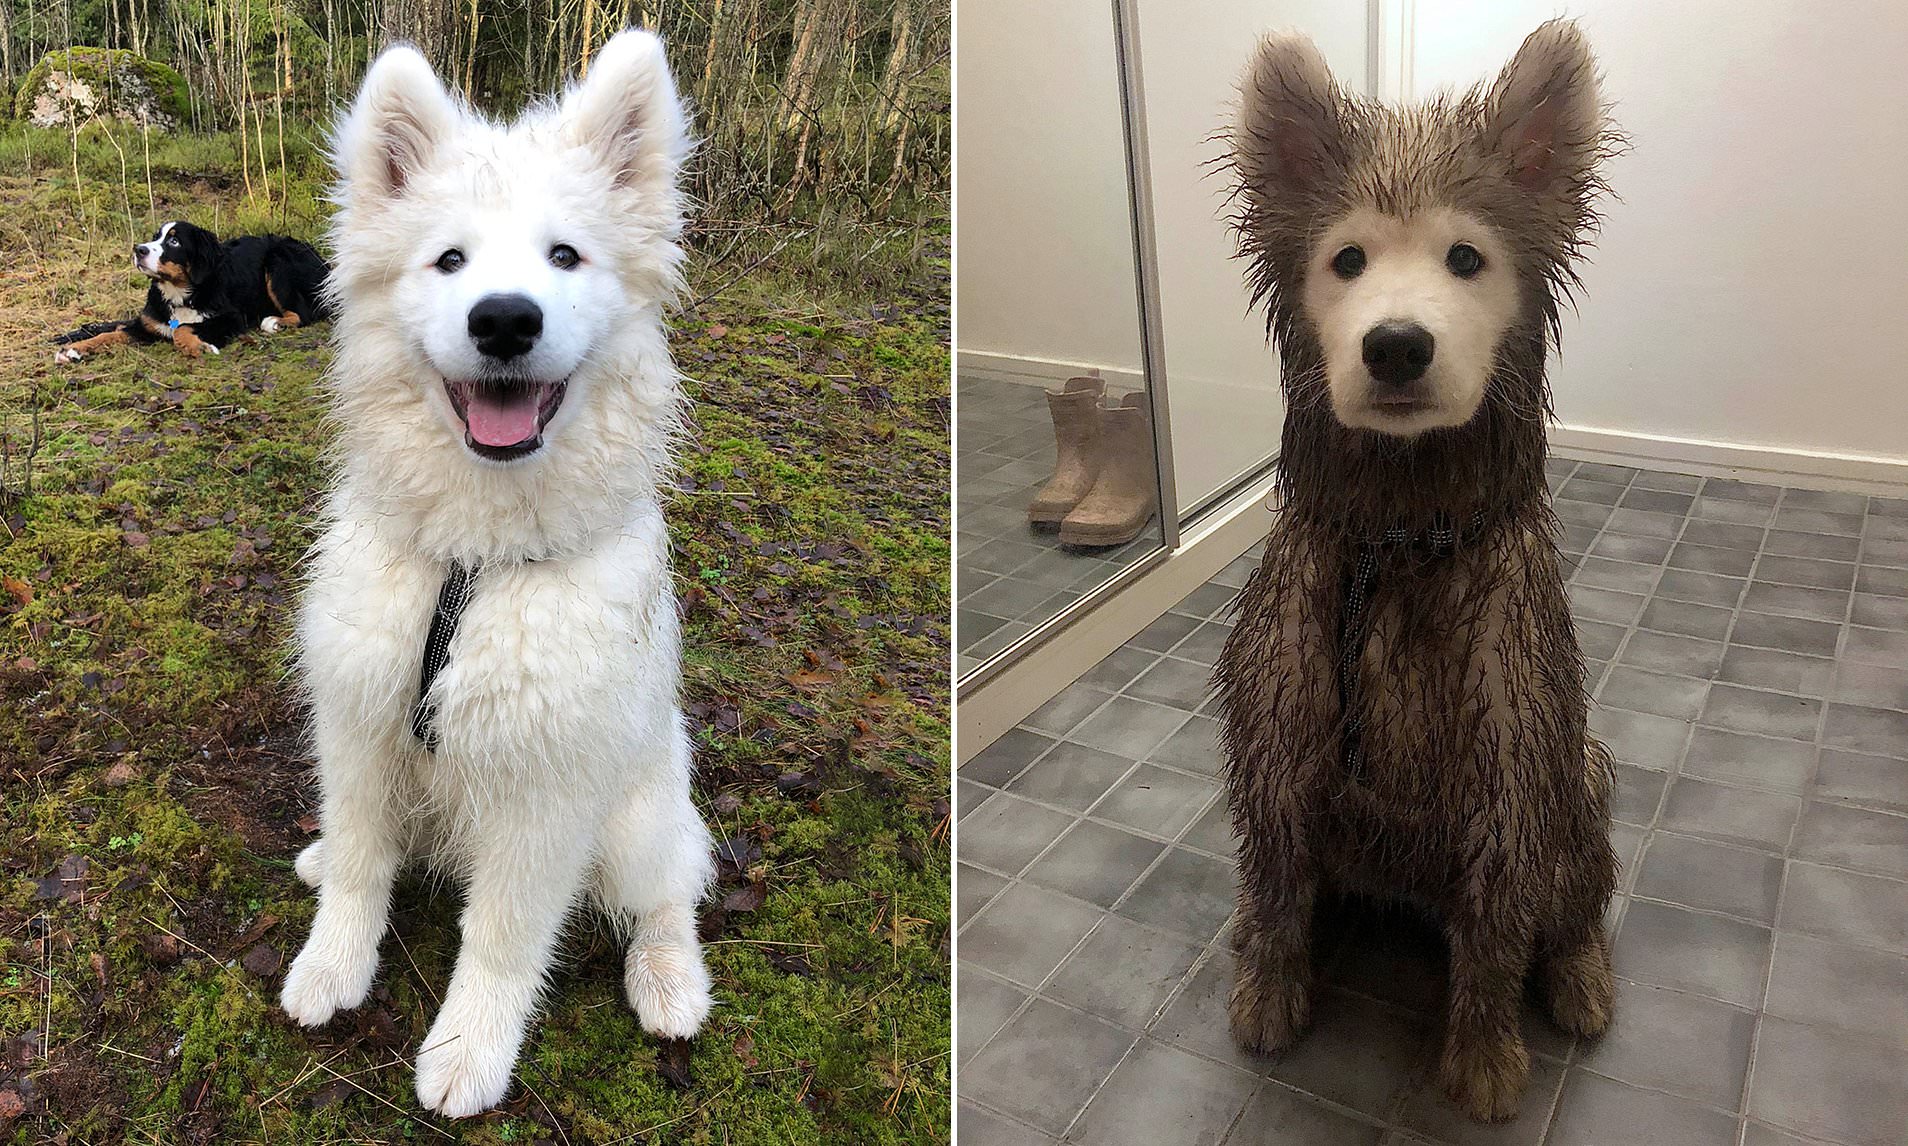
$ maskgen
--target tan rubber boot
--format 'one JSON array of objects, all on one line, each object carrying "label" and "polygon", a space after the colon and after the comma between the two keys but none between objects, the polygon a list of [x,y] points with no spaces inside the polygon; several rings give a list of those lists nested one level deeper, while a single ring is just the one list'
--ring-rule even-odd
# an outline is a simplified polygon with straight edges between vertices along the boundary
[{"label": "tan rubber boot", "polygon": [[1104,381],[1096,375],[1070,378],[1059,391],[1047,391],[1056,442],[1057,457],[1053,475],[1028,504],[1027,519],[1032,526],[1057,526],[1093,487],[1099,475],[1100,399],[1104,392]]},{"label": "tan rubber boot", "polygon": [[1140,534],[1157,509],[1156,463],[1146,394],[1137,392],[1126,395],[1121,404],[1100,409],[1100,472],[1094,487],[1063,520],[1058,538],[1065,544],[1096,547],[1115,546],[1131,541]]}]

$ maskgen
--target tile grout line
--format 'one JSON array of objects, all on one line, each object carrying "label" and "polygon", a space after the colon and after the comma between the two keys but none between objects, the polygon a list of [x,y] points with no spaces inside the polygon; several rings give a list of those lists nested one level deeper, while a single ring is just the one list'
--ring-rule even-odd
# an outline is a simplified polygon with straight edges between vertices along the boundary
[{"label": "tile grout line", "polygon": [[[1819,786],[1821,755],[1830,705],[1825,698],[1817,714],[1812,767],[1801,801],[1782,853],[1782,866],[1772,918],[1768,965],[1764,968],[1763,987],[1756,1013],[1743,1080],[1739,1143],[1746,1143],[1756,1073],[1766,1021],[1776,959],[1781,939],[1781,926],[1786,905],[1796,837]],[[1845,650],[1848,641],[1853,604],[1853,584],[1845,608],[1843,621],[1838,633],[1833,678],[1839,684]],[[1865,535],[1867,523],[1867,506],[1864,502],[1863,529]],[[1786,489],[1777,504],[1788,499]]]}]

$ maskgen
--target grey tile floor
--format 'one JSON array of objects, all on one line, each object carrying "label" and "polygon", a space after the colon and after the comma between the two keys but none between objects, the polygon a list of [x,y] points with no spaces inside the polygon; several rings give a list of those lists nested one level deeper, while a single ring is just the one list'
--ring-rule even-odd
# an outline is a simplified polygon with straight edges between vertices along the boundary
[{"label": "grey tile floor", "polygon": [[1142,537],[1124,546],[1106,549],[1079,549],[1060,545],[1054,533],[1034,531],[1025,520],[1026,505],[1052,475],[1055,462],[1054,431],[1043,388],[964,375],[958,379],[959,452],[956,459],[958,524],[957,551],[959,602],[957,675],[961,677],[1138,558],[1162,545],[1157,518]]},{"label": "grey tile floor", "polygon": [[961,1144],[1478,1143],[1899,1146],[1908,1140],[1908,502],[1556,461],[1550,471],[1574,572],[1570,589],[1598,705],[1592,723],[1621,761],[1613,838],[1623,862],[1622,891],[1612,911],[1620,1001],[1611,1032],[1579,1045],[1527,1011],[1533,1073],[1522,1116],[1490,1128],[1467,1122],[1433,1084],[1444,976],[1437,935],[1400,917],[1346,916],[1319,941],[1325,989],[1309,1036],[1277,1059],[1248,1056],[1231,1045],[1225,1023],[1233,870],[1205,677],[1227,627],[1226,605],[1255,559],[1239,559],[958,772],[958,1070]]}]

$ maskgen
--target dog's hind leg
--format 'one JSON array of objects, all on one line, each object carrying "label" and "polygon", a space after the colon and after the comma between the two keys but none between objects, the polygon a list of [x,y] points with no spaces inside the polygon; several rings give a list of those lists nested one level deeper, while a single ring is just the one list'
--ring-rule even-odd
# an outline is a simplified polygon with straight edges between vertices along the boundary
[{"label": "dog's hind leg", "polygon": [[320,720],[316,729],[324,796],[319,816],[325,839],[308,847],[297,866],[301,877],[317,877],[319,903],[309,937],[287,973],[280,999],[287,1014],[304,1026],[319,1026],[339,1011],[357,1006],[368,996],[377,968],[379,945],[387,924],[392,887],[402,858],[400,812],[387,780],[394,770],[385,748],[355,730],[339,731]]},{"label": "dog's hind leg", "polygon": [[1310,1021],[1312,984],[1311,935],[1320,879],[1307,850],[1296,833],[1271,829],[1261,822],[1242,832],[1238,910],[1234,933],[1235,977],[1229,1004],[1230,1027],[1235,1041],[1245,1049],[1268,1054],[1285,1050],[1305,1029]]},{"label": "dog's hind leg", "polygon": [[554,954],[564,921],[583,891],[597,816],[574,795],[515,791],[493,804],[463,812],[472,848],[459,952],[450,986],[416,1060],[416,1094],[422,1106],[450,1117],[464,1117],[491,1108],[505,1097],[516,1058]]},{"label": "dog's hind leg", "polygon": [[298,308],[299,298],[291,291],[284,292],[286,297],[282,297],[279,287],[269,270],[264,276],[266,291],[269,299],[278,313],[274,315],[269,315],[260,321],[259,328],[263,332],[272,333],[282,329],[295,329],[307,321]]},{"label": "dog's hind leg", "polygon": [[1580,1038],[1601,1035],[1611,1020],[1614,998],[1613,972],[1603,919],[1619,877],[1617,860],[1609,842],[1608,811],[1613,765],[1604,746],[1591,741],[1586,757],[1589,790],[1574,845],[1565,848],[1558,869],[1555,918],[1546,926],[1539,966],[1542,995],[1553,1020],[1564,1030]]},{"label": "dog's hind leg", "polygon": [[[712,1006],[710,977],[704,965],[696,931],[696,907],[713,875],[709,836],[684,784],[672,783],[640,788],[630,794],[606,824],[599,864],[598,896],[605,911],[627,924],[629,936],[625,973],[627,999],[645,1029],[662,1037],[687,1038],[698,1030]],[[677,757],[671,775],[687,774],[689,750],[686,737],[678,728],[669,749]]]},{"label": "dog's hind leg", "polygon": [[1545,940],[1547,951],[1540,964],[1541,987],[1546,1007],[1559,1028],[1576,1037],[1594,1037],[1605,1032],[1612,1016],[1614,1001],[1613,969],[1604,930],[1600,919]]},{"label": "dog's hind leg", "polygon": [[325,876],[327,845],[323,838],[314,841],[301,851],[295,861],[294,870],[300,880],[315,889],[322,885]]}]

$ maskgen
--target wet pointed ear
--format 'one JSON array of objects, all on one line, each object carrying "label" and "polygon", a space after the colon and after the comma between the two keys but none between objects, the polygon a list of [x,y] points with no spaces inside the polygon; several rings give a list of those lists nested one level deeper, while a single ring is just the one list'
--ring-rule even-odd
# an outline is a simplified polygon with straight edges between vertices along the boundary
[{"label": "wet pointed ear", "polygon": [[1594,60],[1584,37],[1574,23],[1555,19],[1540,26],[1525,41],[1491,88],[1486,138],[1488,146],[1507,162],[1512,180],[1533,193],[1581,181],[1597,164],[1603,125]]},{"label": "wet pointed ear", "polygon": [[1321,53],[1308,38],[1297,32],[1269,34],[1257,47],[1241,85],[1241,107],[1233,139],[1234,159],[1246,190],[1256,193],[1276,190],[1301,191],[1318,187],[1335,177],[1345,162],[1344,100]]},{"label": "wet pointed ear", "polygon": [[673,182],[689,148],[685,110],[676,90],[661,40],[649,32],[631,29],[614,36],[592,59],[586,79],[567,93],[560,108],[564,131],[572,141],[590,151],[613,173],[618,186]]},{"label": "wet pointed ear", "polygon": [[368,72],[355,101],[337,133],[335,153],[350,194],[376,200],[396,198],[431,161],[440,143],[457,128],[462,114],[423,56],[408,45],[397,45],[382,53]]}]

